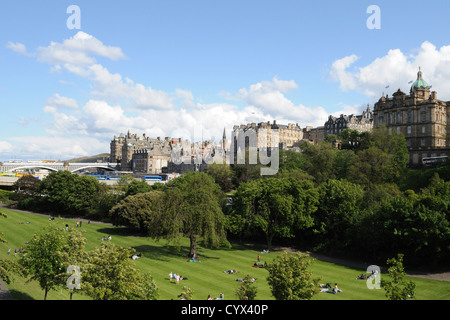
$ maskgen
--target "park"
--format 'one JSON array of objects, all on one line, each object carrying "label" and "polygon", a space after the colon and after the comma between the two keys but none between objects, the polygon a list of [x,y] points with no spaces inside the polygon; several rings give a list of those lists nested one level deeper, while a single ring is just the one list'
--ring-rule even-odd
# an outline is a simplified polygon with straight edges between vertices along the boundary
[{"label": "park", "polygon": [[[381,129],[360,137],[360,145],[344,143],[349,148],[335,149],[329,141],[316,145],[304,144],[302,153],[280,151],[280,169],[275,176],[261,176],[259,165],[211,165],[206,172],[190,171],[167,183],[150,185],[126,176],[121,177],[117,187],[112,188],[91,177],[63,171],[51,173],[43,181],[27,175],[17,181],[14,191],[1,191],[0,200],[9,205],[3,207],[0,228],[0,271],[15,299],[88,300],[141,299],[156,300],[234,300],[244,298],[251,300],[378,300],[395,299],[446,300],[450,299],[448,278],[433,279],[419,276],[423,274],[448,274],[449,249],[450,165],[418,169],[407,168],[408,154],[404,136],[387,133]],[[19,262],[31,271],[36,280],[41,269],[47,267],[39,256],[51,239],[59,249],[56,253],[47,249],[47,254],[54,258],[58,278],[49,288],[16,273],[20,269],[11,266]],[[111,281],[117,287],[100,289],[110,268],[114,268],[119,260],[126,268],[121,284]],[[397,295],[388,280],[397,276],[408,282],[408,291]],[[373,266],[380,268],[381,286],[366,281]],[[78,281],[69,283],[82,289],[68,290],[66,283],[70,276]],[[296,280],[296,289],[285,295],[291,285],[292,278]],[[391,274],[390,265],[395,266],[398,274]],[[66,273],[69,266],[75,273]]]},{"label": "park", "polygon": [[[263,246],[247,244],[232,243],[231,248],[213,249],[199,247],[197,260],[201,263],[190,262],[186,255],[189,250],[189,238],[182,239],[178,245],[169,244],[164,240],[155,241],[147,237],[131,235],[127,228],[113,226],[109,224],[85,221],[80,228],[87,240],[86,249],[91,250],[101,245],[104,236],[112,236],[110,241],[125,247],[130,247],[142,254],[141,258],[134,260],[137,269],[151,274],[158,288],[158,300],[179,300],[179,296],[185,286],[193,290],[192,300],[206,300],[209,294],[216,299],[222,291],[225,300],[237,300],[236,291],[240,283],[236,279],[244,277],[248,274],[257,280],[253,283],[257,289],[256,300],[274,300],[267,282],[268,271],[263,268],[253,268],[259,254],[261,261],[270,264],[282,249],[275,249],[268,253],[262,250]],[[332,294],[321,292],[313,296],[313,300],[385,300],[384,290],[368,289],[365,280],[355,279],[361,274],[367,272],[366,267],[360,269],[323,261],[315,260],[311,267],[314,276],[320,278],[323,283],[337,283],[343,292]],[[13,254],[15,248],[26,247],[25,243],[49,224],[56,223],[63,228],[67,223],[70,228],[77,228],[77,220],[60,218],[50,221],[48,216],[21,212],[2,208],[7,217],[1,221],[1,228],[8,243],[0,243],[0,260],[8,259],[17,260],[20,253]],[[408,276],[416,283],[416,300],[449,300],[449,282]],[[27,283],[25,278],[13,274],[13,281],[7,286],[16,300],[42,300],[44,296],[43,291],[35,281]],[[47,300],[69,300],[69,291],[62,285],[56,290],[49,292]],[[179,284],[169,280],[169,272],[181,274],[187,280],[181,280]],[[86,295],[74,294],[73,300],[91,300]],[[238,273],[231,274],[223,272],[234,268]],[[8,256],[8,248],[12,249]]]}]

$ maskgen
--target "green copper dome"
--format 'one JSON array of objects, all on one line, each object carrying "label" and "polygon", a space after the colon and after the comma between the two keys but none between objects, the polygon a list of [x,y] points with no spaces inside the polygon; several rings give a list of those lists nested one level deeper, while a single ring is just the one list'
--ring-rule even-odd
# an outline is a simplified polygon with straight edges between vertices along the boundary
[{"label": "green copper dome", "polygon": [[419,71],[417,75],[417,79],[412,85],[411,90],[419,89],[422,88],[426,88],[428,87],[428,83],[422,78],[422,73],[419,66]]}]

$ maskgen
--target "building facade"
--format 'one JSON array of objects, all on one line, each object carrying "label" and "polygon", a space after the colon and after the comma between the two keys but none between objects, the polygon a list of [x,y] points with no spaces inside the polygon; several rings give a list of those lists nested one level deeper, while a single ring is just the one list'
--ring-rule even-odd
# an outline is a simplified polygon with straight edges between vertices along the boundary
[{"label": "building facade", "polygon": [[[297,143],[303,140],[303,132],[298,123],[294,124],[290,123],[286,125],[282,124],[278,124],[275,119],[272,123],[268,122],[254,123],[250,123],[246,125],[234,126],[233,129],[233,133],[234,145],[237,146],[238,144],[239,137],[245,136],[249,137],[249,142],[252,147],[256,147],[257,149],[264,148],[282,148],[280,149],[292,148]],[[278,141],[277,145],[272,145],[272,141]],[[277,139],[274,139],[273,134],[277,135]]]},{"label": "building facade", "polygon": [[347,129],[351,129],[360,132],[364,132],[371,131],[373,127],[373,114],[370,109],[369,104],[366,110],[360,115],[345,115],[341,114],[340,117],[329,116],[328,121],[324,123],[325,136],[332,134],[339,135],[339,133]]},{"label": "building facade", "polygon": [[155,173],[166,164],[167,159],[170,159],[172,149],[172,145],[177,143],[179,141],[166,137],[165,139],[157,138],[156,139],[147,137],[144,133],[142,136],[128,132],[125,136],[122,132],[118,138],[116,135],[110,143],[110,162],[115,163],[121,163],[121,171],[135,171],[147,173]]},{"label": "building facade", "polygon": [[450,153],[449,129],[450,107],[450,101],[437,100],[437,94],[435,91],[431,92],[431,88],[423,78],[422,72],[419,68],[417,79],[412,85],[408,96],[399,89],[391,98],[387,96],[382,96],[374,106],[373,116],[374,120],[374,126],[385,126],[391,131],[401,132],[405,136],[410,157],[410,165],[421,165],[423,159],[430,157],[448,156]]}]

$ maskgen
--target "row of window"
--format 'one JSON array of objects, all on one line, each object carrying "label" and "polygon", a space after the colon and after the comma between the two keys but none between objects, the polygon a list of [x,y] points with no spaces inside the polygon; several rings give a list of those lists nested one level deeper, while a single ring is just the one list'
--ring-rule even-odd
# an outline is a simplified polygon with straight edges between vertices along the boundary
[{"label": "row of window", "polygon": [[[400,124],[404,123],[403,116],[403,112],[401,111],[397,111],[399,112],[392,112],[387,114],[388,119],[387,124],[391,125],[394,124]],[[412,123],[414,122],[413,111],[408,111],[406,121],[407,119],[407,123]],[[420,114],[420,118],[421,122],[426,122],[427,120],[427,115],[426,110],[422,110]],[[382,125],[384,122],[384,116],[383,112],[379,112],[378,121],[379,125]]]}]

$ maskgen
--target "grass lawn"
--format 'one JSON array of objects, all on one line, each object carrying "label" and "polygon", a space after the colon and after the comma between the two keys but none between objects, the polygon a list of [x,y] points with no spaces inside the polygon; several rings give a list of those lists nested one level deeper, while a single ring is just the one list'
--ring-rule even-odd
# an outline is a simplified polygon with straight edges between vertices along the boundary
[{"label": "grass lawn", "polygon": [[[87,251],[101,244],[103,236],[112,236],[112,242],[125,247],[132,247],[142,254],[142,258],[135,261],[137,267],[143,271],[151,273],[159,289],[159,300],[177,299],[177,295],[181,293],[183,286],[187,286],[194,291],[194,299],[205,300],[209,294],[217,298],[222,291],[227,301],[236,299],[235,292],[240,283],[234,279],[244,277],[248,274],[257,279],[255,283],[257,290],[257,300],[273,300],[266,278],[268,273],[265,269],[252,267],[259,253],[262,263],[269,263],[277,256],[278,252],[260,253],[261,248],[233,244],[232,249],[207,249],[200,246],[198,254],[200,263],[188,262],[185,256],[188,251],[189,243],[185,238],[179,246],[169,245],[164,239],[158,242],[146,237],[130,236],[125,228],[119,228],[103,224],[83,222],[81,229],[85,231],[84,235],[87,239]],[[321,283],[338,283],[339,288],[344,291],[339,294],[319,293],[314,296],[314,300],[384,300],[384,290],[371,290],[367,288],[365,280],[355,280],[357,276],[365,271],[316,260],[311,269],[315,277],[321,278]],[[0,259],[18,259],[14,254],[14,250],[26,246],[25,242],[30,240],[33,236],[49,223],[57,223],[63,226],[68,223],[70,227],[76,227],[76,221],[56,218],[54,222],[49,222],[46,216],[35,215],[0,209],[7,214],[7,218],[0,218],[0,230],[9,243],[0,243]],[[420,300],[450,300],[450,282],[417,278],[411,278],[416,284],[416,298]],[[26,280],[14,275],[14,282],[8,286],[15,299],[26,299],[43,300],[44,294],[36,282],[26,283]],[[68,291],[62,288],[58,290],[49,292],[47,299],[52,300],[67,300],[69,296]],[[169,281],[169,272],[177,273],[189,279],[181,281],[177,284]],[[223,272],[230,269],[235,269],[240,272],[232,275]],[[72,299],[91,299],[76,293]],[[7,254],[8,248],[11,248],[11,255]]]}]

